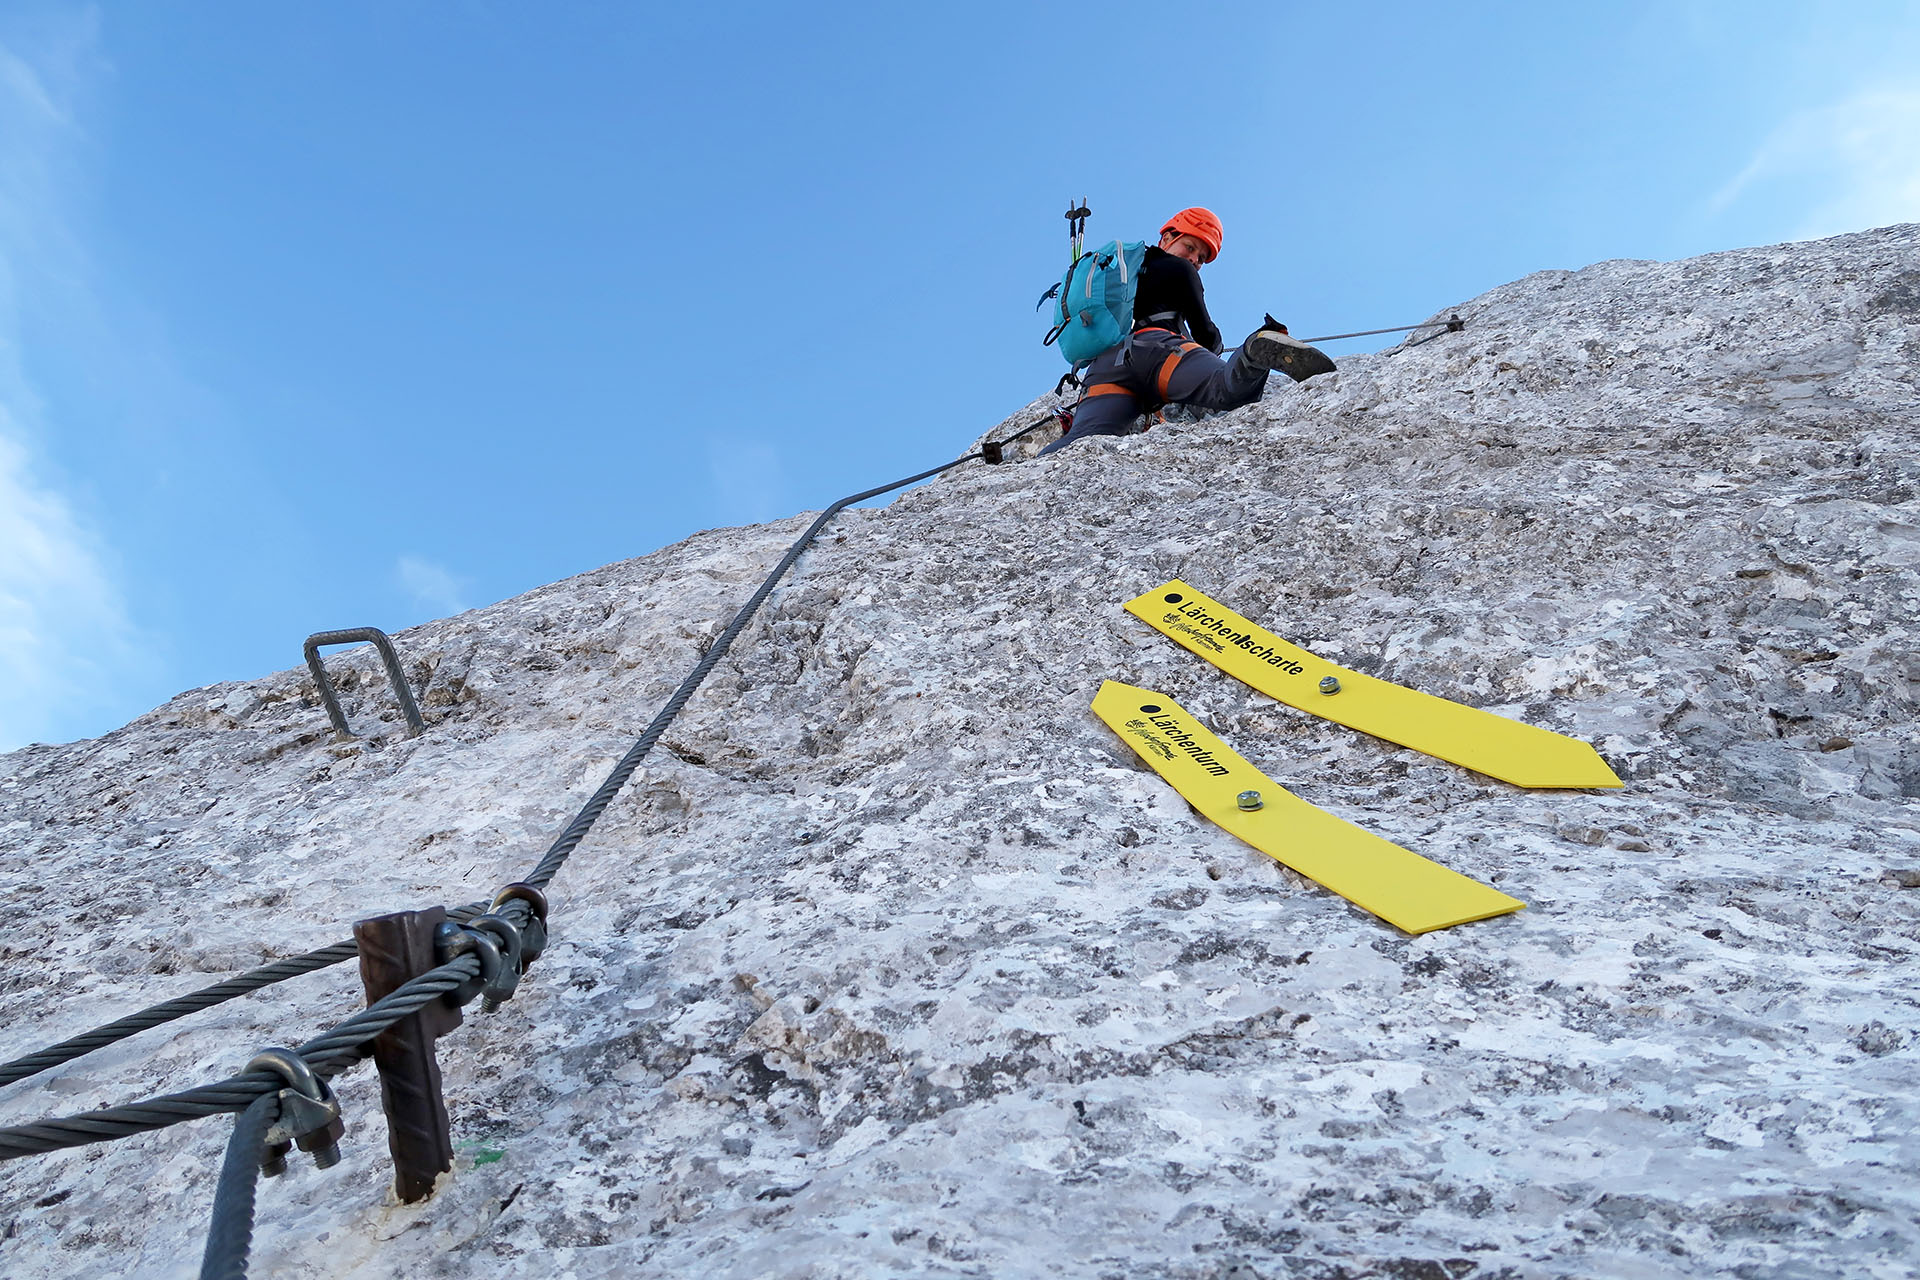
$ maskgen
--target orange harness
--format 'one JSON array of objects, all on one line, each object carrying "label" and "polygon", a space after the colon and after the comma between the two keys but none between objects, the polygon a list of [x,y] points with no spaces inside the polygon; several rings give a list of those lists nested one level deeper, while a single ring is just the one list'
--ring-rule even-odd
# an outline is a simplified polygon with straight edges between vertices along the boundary
[{"label": "orange harness", "polygon": [[[1180,362],[1191,352],[1204,349],[1201,344],[1185,340],[1178,350],[1168,355],[1157,372],[1154,381],[1156,395],[1164,401],[1169,392],[1171,379]],[[1123,384],[1109,382],[1087,386],[1082,393],[1081,400],[1097,396],[1119,394],[1138,394]],[[1153,332],[1174,334],[1174,331],[1158,326],[1146,326],[1135,330],[1135,334]]]}]

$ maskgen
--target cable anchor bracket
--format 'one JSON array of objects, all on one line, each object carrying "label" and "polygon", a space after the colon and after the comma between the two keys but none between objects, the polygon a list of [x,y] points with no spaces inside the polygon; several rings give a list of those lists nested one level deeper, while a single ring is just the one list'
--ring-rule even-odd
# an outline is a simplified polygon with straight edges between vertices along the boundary
[{"label": "cable anchor bracket", "polygon": [[392,640],[378,628],[364,627],[313,633],[304,642],[305,658],[336,734],[342,739],[354,737],[318,651],[323,646],[363,642],[372,642],[378,651],[407,723],[407,738],[418,737],[426,728],[416,702],[403,673]]}]

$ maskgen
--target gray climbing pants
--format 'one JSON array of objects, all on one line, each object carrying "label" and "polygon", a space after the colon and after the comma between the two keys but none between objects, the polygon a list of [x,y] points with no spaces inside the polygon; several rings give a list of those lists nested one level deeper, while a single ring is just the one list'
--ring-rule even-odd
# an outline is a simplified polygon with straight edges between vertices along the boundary
[{"label": "gray climbing pants", "polygon": [[1226,361],[1179,334],[1158,327],[1136,330],[1130,339],[1098,355],[1082,377],[1084,390],[1075,408],[1072,430],[1039,452],[1042,457],[1092,435],[1127,435],[1135,418],[1163,405],[1176,404],[1216,412],[1240,407],[1259,399],[1266,383],[1266,371],[1249,366],[1239,351]]}]

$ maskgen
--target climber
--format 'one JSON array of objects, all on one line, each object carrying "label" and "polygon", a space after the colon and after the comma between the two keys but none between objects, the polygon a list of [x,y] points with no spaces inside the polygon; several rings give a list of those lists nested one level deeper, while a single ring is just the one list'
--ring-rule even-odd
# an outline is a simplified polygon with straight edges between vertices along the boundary
[{"label": "climber", "polygon": [[1194,206],[1175,213],[1163,226],[1157,246],[1147,246],[1138,274],[1131,334],[1093,359],[1082,378],[1083,391],[1072,411],[1072,429],[1039,452],[1046,455],[1092,435],[1128,435],[1137,416],[1164,405],[1182,405],[1206,411],[1222,411],[1248,405],[1262,396],[1268,371],[1277,368],[1299,381],[1336,368],[1324,354],[1289,337],[1286,326],[1269,316],[1229,359],[1222,359],[1221,335],[1207,312],[1199,271],[1220,254],[1223,226],[1210,210]]}]

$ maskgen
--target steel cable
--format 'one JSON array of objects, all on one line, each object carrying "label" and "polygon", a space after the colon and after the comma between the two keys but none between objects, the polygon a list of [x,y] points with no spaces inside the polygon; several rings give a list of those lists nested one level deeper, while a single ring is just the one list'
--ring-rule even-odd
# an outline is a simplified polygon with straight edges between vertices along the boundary
[{"label": "steel cable", "polygon": [[1012,433],[1000,441],[994,443],[1000,447],[1010,444],[1046,426],[1057,424],[1060,420],[1059,413],[1049,412],[1045,416],[1023,428]]},{"label": "steel cable", "polygon": [[[985,455],[977,451],[915,475],[842,498],[821,512],[772,570],[528,876],[525,882],[545,888],[785,575],[826,524],[847,507],[938,475]],[[0,1161],[125,1136],[246,1107],[262,1093],[278,1087],[279,1077],[269,1072],[250,1072],[221,1082],[88,1113],[0,1129]],[[465,955],[411,980],[325,1035],[299,1047],[297,1051],[321,1077],[331,1076],[360,1058],[359,1047],[392,1024],[477,974],[478,959]],[[182,1005],[219,988],[235,986],[234,992],[207,1000],[207,1005],[291,976],[293,972],[248,986],[236,986],[255,975],[306,958],[301,957],[257,970],[167,1004]],[[106,1039],[101,1044],[192,1011],[188,1006]],[[529,908],[516,899],[500,908],[524,922]],[[106,1027],[41,1052],[46,1055],[106,1032]],[[157,1006],[111,1026],[135,1023],[166,1006]],[[318,950],[311,957],[354,946],[349,941]],[[348,958],[350,949],[326,963]],[[83,1047],[60,1060],[88,1051]]]},{"label": "steel cable", "polygon": [[[259,989],[342,962],[357,955],[357,943],[351,938],[299,955],[265,965],[180,996],[0,1065],[0,1087],[10,1084],[146,1030]],[[462,922],[484,912],[488,904],[481,902],[448,909],[448,918]]]},{"label": "steel cable", "polygon": [[[85,1113],[0,1129],[0,1161],[124,1137],[207,1116],[244,1110],[262,1095],[284,1087],[284,1079],[275,1072],[258,1069],[193,1089]],[[332,1077],[361,1058],[359,1047],[394,1023],[465,984],[480,973],[480,960],[470,952],[414,978],[335,1028],[295,1049],[321,1079]]]},{"label": "steel cable", "polygon": [[766,598],[827,522],[848,506],[943,473],[984,455],[979,451],[913,476],[843,498],[826,508],[791,547],[712,645],[634,744],[526,878],[526,882],[544,889],[705,679],[753,617]]},{"label": "steel cable", "polygon": [[238,1115],[220,1172],[200,1276],[202,1280],[245,1280],[252,1240],[256,1194],[266,1136],[278,1114],[277,1091],[262,1094]]},{"label": "steel cable", "polygon": [[1458,331],[1464,327],[1464,322],[1456,315],[1452,315],[1448,320],[1428,322],[1420,324],[1310,337],[1296,340],[1309,344],[1364,336],[1370,336],[1429,328],[1445,328],[1451,331]]},{"label": "steel cable", "polygon": [[[336,964],[357,955],[357,945],[350,939],[245,972],[0,1065],[0,1088],[145,1030],[287,979]],[[919,475],[840,500],[821,514],[716,642],[670,702],[564,832],[527,880],[543,889],[706,676],[776,584],[828,520],[849,505],[925,479],[983,455],[976,452]],[[448,910],[449,918],[462,921],[484,911],[487,904],[478,903]],[[1050,417],[1008,437],[1007,444],[1046,423]],[[517,922],[525,924],[524,909],[515,907]]]},{"label": "steel cable", "polygon": [[[0,1161],[123,1137],[222,1112],[240,1112],[223,1161],[203,1262],[202,1280],[246,1280],[261,1154],[282,1079],[276,1072],[252,1071],[206,1086],[125,1105],[0,1130]],[[823,511],[789,549],[526,878],[526,883],[545,889],[784,576],[827,523],[847,507],[990,456],[985,448],[921,473],[840,499]],[[277,982],[339,962],[357,954],[357,944],[350,939],[259,968],[154,1007],[0,1066],[0,1086],[143,1030]],[[469,982],[480,970],[479,958],[469,952],[414,978],[330,1031],[294,1050],[322,1080],[330,1077],[362,1058],[362,1046],[390,1026]],[[502,905],[500,911],[524,925],[532,908],[518,898]],[[448,913],[457,919],[470,918],[481,906],[477,904]],[[1043,418],[999,445],[1028,434],[1048,420]]]},{"label": "steel cable", "polygon": [[266,965],[167,1001],[0,1065],[0,1086],[4,1086],[140,1032],[284,980],[336,964],[357,955],[357,945],[350,939]]},{"label": "steel cable", "polygon": [[[245,1280],[250,1250],[260,1154],[282,1080],[276,1072],[252,1071],[213,1084],[88,1113],[0,1129],[0,1161],[124,1137],[223,1112],[240,1112],[223,1161],[202,1269],[202,1280]],[[544,890],[785,575],[830,520],[849,506],[944,473],[972,460],[1001,457],[999,448],[1045,425],[1046,417],[993,446],[897,481],[842,498],[822,511],[784,555],[524,880]],[[0,1085],[10,1083],[136,1033],[286,979],[332,965],[358,954],[356,942],[347,940],[252,970],[1,1065]],[[477,956],[467,953],[412,979],[329,1032],[294,1050],[324,1080],[362,1058],[361,1047],[394,1023],[463,986],[480,971]],[[500,911],[524,924],[531,908],[522,900],[505,903]],[[469,918],[483,907],[475,903],[448,913],[456,919]]]}]

